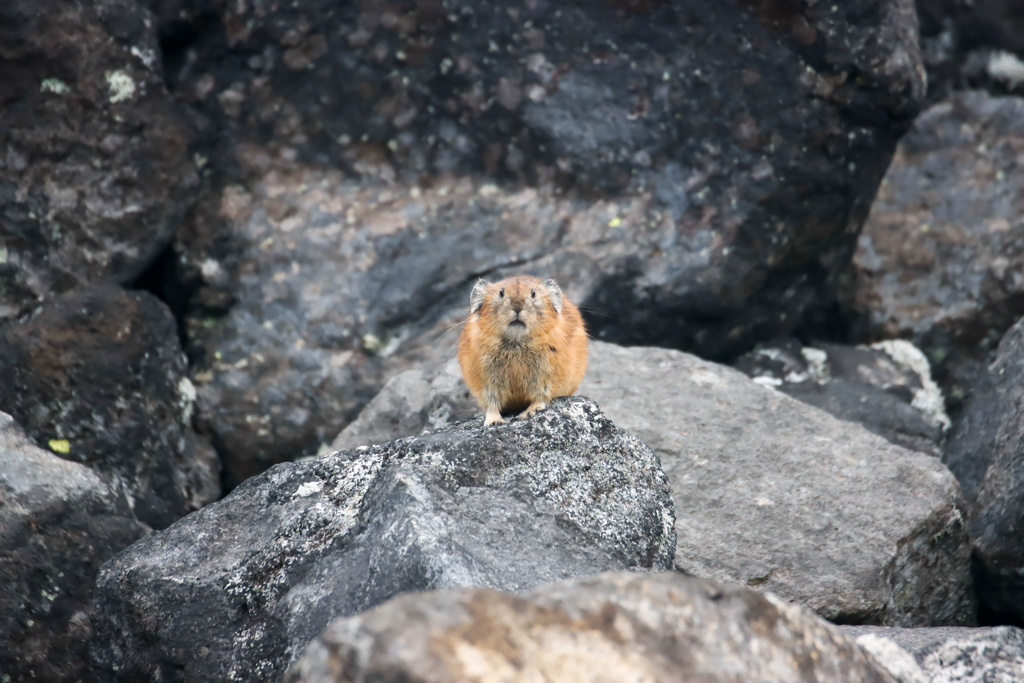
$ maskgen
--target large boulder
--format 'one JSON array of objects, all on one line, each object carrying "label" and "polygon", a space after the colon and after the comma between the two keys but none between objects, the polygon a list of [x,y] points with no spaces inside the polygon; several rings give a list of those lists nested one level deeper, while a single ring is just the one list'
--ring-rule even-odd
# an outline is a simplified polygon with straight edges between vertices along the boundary
[{"label": "large boulder", "polygon": [[738,359],[733,365],[756,381],[828,412],[838,418],[854,422],[900,446],[934,455],[940,455],[950,421],[945,410],[943,395],[932,379],[927,358],[912,344],[904,340],[888,340],[868,346],[854,347],[832,344],[805,346],[795,339],[787,339],[763,345]]},{"label": "large boulder", "polygon": [[95,286],[64,294],[43,305],[30,319],[0,328],[0,409],[12,414],[33,440],[63,457],[90,466],[128,496],[137,519],[155,528],[160,528],[220,497],[219,461],[211,445],[192,431],[191,422],[195,390],[186,376],[186,362],[179,343],[174,319],[163,303],[145,292],[127,292],[115,287]]},{"label": "large boulder", "polygon": [[[658,456],[671,482],[676,509],[676,569],[699,576],[740,583],[796,601],[837,622],[917,626],[974,623],[975,613],[965,506],[955,479],[936,458],[904,450],[863,429],[752,381],[739,372],[677,351],[653,348],[626,348],[591,341],[588,371],[577,393],[595,400],[612,420],[642,438]],[[361,438],[385,440],[402,436],[397,429],[431,429],[448,420],[479,419],[480,411],[464,402],[464,386],[453,380],[458,366],[453,362],[443,370],[411,371],[392,380],[337,441],[351,445]],[[406,420],[395,420],[395,405],[408,407]]]},{"label": "large boulder", "polygon": [[562,4],[459,1],[402,6],[380,3],[340,4],[301,0],[288,3],[221,3],[219,16],[198,23],[192,42],[177,45],[180,61],[169,82],[209,141],[203,152],[218,179],[204,215],[180,233],[174,270],[196,293],[185,305],[207,395],[201,411],[209,429],[224,445],[230,475],[243,478],[289,456],[317,450],[351,420],[393,372],[410,367],[404,355],[429,346],[422,335],[465,301],[473,279],[528,268],[567,284],[595,334],[606,340],[681,346],[707,356],[730,357],[769,336],[794,329],[806,312],[831,299],[897,139],[916,115],[924,90],[912,0],[854,0],[844,3],[773,6],[712,0]]},{"label": "large boulder", "polygon": [[0,106],[5,114],[0,134],[0,320],[32,307],[40,298],[92,282],[132,282],[144,271],[169,244],[188,207],[198,177],[188,153],[189,133],[174,113],[175,105],[165,90],[155,28],[148,12],[130,0],[109,0],[99,3],[69,3],[58,0],[7,0],[0,6],[0,58],[5,76],[0,80]]},{"label": "large boulder", "polygon": [[1009,626],[990,628],[959,628],[953,627],[909,629],[885,627],[850,626],[841,628],[847,634],[856,638],[856,642],[864,649],[900,683],[1016,683],[1024,672],[1024,630]]},{"label": "large boulder", "polygon": [[63,459],[32,444],[10,416],[0,412],[0,586],[0,677],[5,681],[40,681],[72,683],[85,679],[90,670],[88,644],[91,636],[90,617],[94,583],[101,564],[142,536],[148,529],[136,520],[122,492],[108,486],[99,475],[86,466]]},{"label": "large boulder", "polygon": [[968,505],[970,528],[976,558],[977,582],[980,597],[993,611],[1013,613],[1018,619],[1024,616],[1024,540],[1019,530],[1024,515],[1024,318],[1005,335],[999,346],[997,355],[978,391],[967,399],[963,413],[954,425],[945,454],[946,463],[959,480]]},{"label": "large boulder", "polygon": [[491,680],[525,683],[529,681],[641,681],[728,683],[747,680],[763,683],[892,683],[892,679],[845,634],[808,611],[751,590],[674,574],[638,575],[610,573],[573,582],[549,585],[522,596],[481,589],[468,589],[402,596],[361,615],[333,622],[307,649],[285,679],[289,683],[336,683],[373,680],[382,683],[428,680],[440,683]]},{"label": "large boulder", "polygon": [[113,680],[220,681],[276,679],[333,617],[357,614],[402,592],[475,585],[519,592],[547,582],[614,569],[665,569],[671,567],[676,538],[670,490],[656,458],[644,444],[610,423],[590,400],[560,399],[535,419],[486,429],[479,425],[454,427],[376,447],[327,455],[311,461],[281,464],[241,484],[230,496],[139,542],[105,565],[99,580],[93,656],[99,674]]},{"label": "large boulder", "polygon": [[912,341],[928,355],[953,407],[958,407],[1005,331],[1024,314],[1024,224],[1018,219],[1024,210],[1024,167],[1017,162],[1024,147],[1024,99],[991,96],[981,92],[965,92],[932,107],[919,117],[911,131],[902,139],[866,223],[854,261],[856,268],[856,288],[852,311],[860,318],[854,336],[869,340],[903,337]]}]

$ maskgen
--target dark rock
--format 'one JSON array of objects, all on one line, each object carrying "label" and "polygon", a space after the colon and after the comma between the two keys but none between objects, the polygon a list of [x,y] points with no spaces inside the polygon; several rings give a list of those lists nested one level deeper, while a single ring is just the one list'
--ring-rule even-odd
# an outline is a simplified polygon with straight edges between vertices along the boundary
[{"label": "dark rock", "polygon": [[933,103],[950,96],[956,90],[983,89],[996,94],[1005,94],[1018,88],[1024,78],[1024,66],[1017,59],[1024,54],[1024,16],[1016,0],[915,0],[920,23],[921,54],[927,72],[928,100]]},{"label": "dark rock", "polygon": [[0,106],[5,114],[0,129],[0,320],[23,311],[45,296],[92,282],[132,282],[168,246],[186,210],[197,179],[188,151],[189,136],[164,88],[155,33],[148,13],[127,0],[77,4],[51,0],[7,0],[0,9]]},{"label": "dark rock", "polygon": [[89,672],[88,642],[91,636],[90,617],[94,580],[102,563],[146,533],[146,527],[135,520],[127,500],[88,467],[60,458],[33,445],[9,416],[0,412],[0,586],[0,680],[11,681],[78,682]]},{"label": "dark rock", "polygon": [[[763,3],[723,4],[714,0],[667,3],[497,3],[334,4],[302,0],[290,3],[223,3],[219,29],[201,32],[169,79],[199,128],[214,132],[204,153],[225,187],[217,189],[224,224],[184,230],[177,248],[197,295],[188,322],[208,387],[201,411],[207,427],[223,447],[231,475],[240,479],[287,457],[313,452],[350,422],[390,375],[410,367],[405,353],[426,354],[424,331],[443,324],[451,307],[463,308],[473,279],[526,270],[559,280],[584,310],[593,333],[606,340],[679,346],[716,358],[731,357],[758,341],[794,329],[808,310],[833,299],[837,274],[852,256],[858,231],[898,138],[917,112],[923,92],[915,13],[907,0],[868,0],[771,8]],[[215,246],[224,234],[239,245],[222,257]],[[227,316],[209,309],[236,300]]]},{"label": "dark rock", "polygon": [[219,462],[211,446],[192,431],[190,421],[196,391],[186,376],[186,363],[177,338],[174,318],[163,304],[145,292],[128,292],[112,287],[91,287],[57,297],[24,322],[8,325],[0,331],[0,410],[9,411],[39,445],[94,469],[127,495],[139,520],[159,529],[220,496]]},{"label": "dark rock", "polygon": [[664,569],[670,567],[675,544],[671,495],[657,460],[646,446],[605,419],[591,401],[561,398],[535,419],[484,429],[478,422],[372,448],[332,454],[301,463],[284,463],[243,483],[228,497],[145,539],[105,565],[99,581],[93,656],[99,671],[113,680],[215,681],[276,679],[332,618],[358,613],[405,591],[464,586],[525,590],[546,582],[611,569]]},{"label": "dark rock", "polygon": [[943,386],[953,409],[957,408],[1005,330],[1024,314],[1024,225],[1019,218],[1024,212],[1024,169],[1018,160],[1024,151],[1024,99],[992,97],[981,92],[968,92],[935,106],[920,116],[910,133],[903,138],[866,224],[855,259],[857,280],[854,310],[862,319],[858,339],[911,339],[931,359],[936,379]]},{"label": "dark rock", "polygon": [[1014,683],[1020,680],[1024,667],[1024,631],[1014,627],[982,628],[932,628],[914,629],[859,626],[841,628],[846,633],[855,637],[858,644],[864,649],[900,683]]},{"label": "dark rock", "polygon": [[822,343],[815,347],[805,347],[798,340],[790,339],[765,345],[737,360],[734,366],[764,386],[769,386],[842,419],[857,423],[897,445],[934,455],[940,455],[949,419],[945,412],[942,393],[931,379],[929,363],[923,354],[909,342],[902,340],[880,342],[869,347],[853,347]]},{"label": "dark rock", "polygon": [[[809,606],[825,618],[840,622],[914,626],[974,623],[976,607],[970,571],[970,550],[963,499],[954,478],[936,458],[898,448],[861,428],[760,385],[736,371],[676,351],[652,348],[623,348],[595,341],[590,344],[588,371],[577,393],[595,400],[617,425],[625,425],[656,452],[671,482],[677,517],[676,568],[697,576],[745,584]],[[343,443],[403,437],[399,429],[418,430],[481,413],[464,403],[464,384],[453,381],[454,365],[442,371],[411,372],[394,379],[338,440]],[[408,405],[406,417],[395,423],[396,406]],[[437,375],[427,388],[422,378]]]},{"label": "dark rock", "polygon": [[576,581],[550,585],[522,596],[481,589],[467,589],[402,596],[361,615],[333,622],[309,647],[284,679],[290,683],[341,683],[345,681],[378,681],[382,683],[428,680],[443,683],[472,680],[624,681],[628,680],[789,683],[891,683],[893,679],[840,630],[803,609],[747,589],[674,574],[638,575],[612,573]]},{"label": "dark rock", "polygon": [[989,368],[982,389],[968,398],[963,413],[955,423],[945,453],[947,465],[960,482],[970,512],[970,529],[974,547],[979,595],[993,610],[1024,617],[1024,540],[1019,532],[1024,513],[1024,319],[1013,326],[1000,343],[995,361]]}]

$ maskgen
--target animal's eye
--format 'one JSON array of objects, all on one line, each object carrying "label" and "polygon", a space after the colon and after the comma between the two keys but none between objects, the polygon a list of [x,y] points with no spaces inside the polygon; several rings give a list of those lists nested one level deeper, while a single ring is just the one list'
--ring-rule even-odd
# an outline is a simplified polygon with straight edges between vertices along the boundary
[{"label": "animal's eye", "polygon": [[499,297],[503,298],[504,296],[504,288],[502,288],[499,292]]},{"label": "animal's eye", "polygon": [[534,298],[535,298],[536,294],[535,290],[531,289],[531,297]]}]

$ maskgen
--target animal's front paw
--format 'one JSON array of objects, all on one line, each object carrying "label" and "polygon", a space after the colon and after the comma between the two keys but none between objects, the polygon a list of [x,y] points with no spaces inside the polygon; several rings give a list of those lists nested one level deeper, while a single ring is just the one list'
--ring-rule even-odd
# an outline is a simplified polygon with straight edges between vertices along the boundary
[{"label": "animal's front paw", "polygon": [[538,411],[546,409],[547,405],[545,402],[534,402],[525,410],[518,416],[523,419],[524,419],[529,417]]},{"label": "animal's front paw", "polygon": [[488,426],[494,424],[502,424],[506,421],[501,417],[500,411],[496,410],[488,410],[485,414],[484,426]]}]

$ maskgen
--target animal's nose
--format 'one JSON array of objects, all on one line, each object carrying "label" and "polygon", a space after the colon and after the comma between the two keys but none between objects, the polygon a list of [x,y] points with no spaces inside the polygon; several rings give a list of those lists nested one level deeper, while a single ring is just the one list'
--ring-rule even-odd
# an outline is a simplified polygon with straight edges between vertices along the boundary
[{"label": "animal's nose", "polygon": [[518,315],[522,311],[524,307],[524,302],[512,302],[511,306],[513,311]]}]

